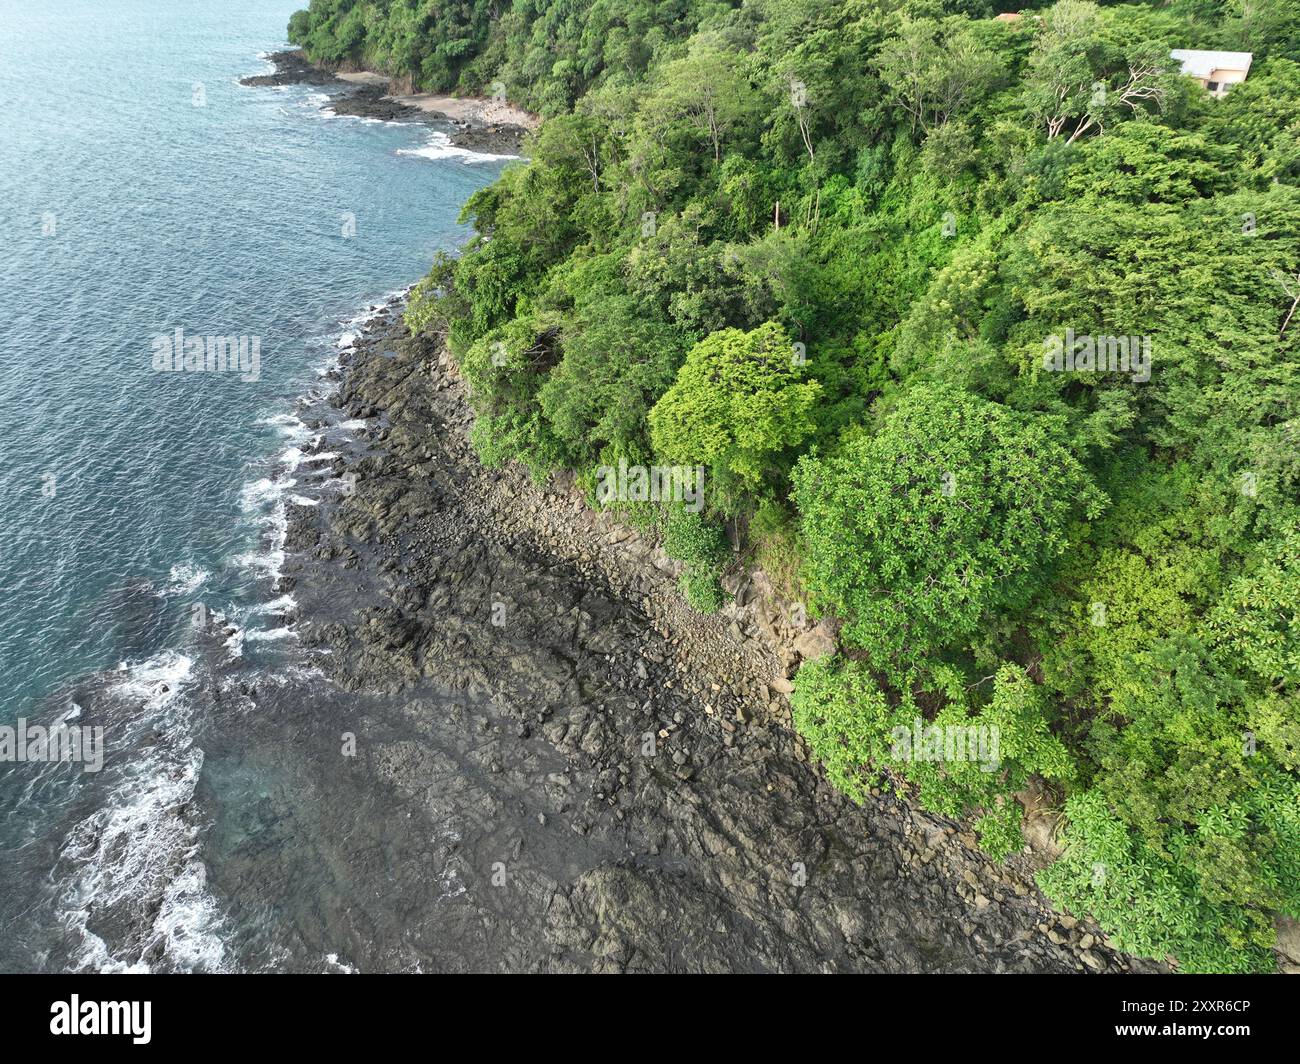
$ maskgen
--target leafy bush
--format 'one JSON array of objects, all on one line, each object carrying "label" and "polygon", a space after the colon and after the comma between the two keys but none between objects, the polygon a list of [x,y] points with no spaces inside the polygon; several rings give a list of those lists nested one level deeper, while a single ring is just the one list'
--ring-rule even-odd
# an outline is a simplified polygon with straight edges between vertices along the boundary
[{"label": "leafy bush", "polygon": [[[1271,970],[1274,933],[1267,915],[1207,891],[1196,871],[1196,850],[1203,850],[1205,839],[1181,830],[1170,841],[1170,849],[1163,853],[1134,836],[1110,810],[1102,794],[1091,790],[1071,796],[1064,809],[1070,821],[1063,835],[1065,854],[1038,877],[1043,890],[1057,903],[1077,912],[1093,913],[1121,949],[1148,956],[1175,958],[1181,970],[1192,972],[1257,972]],[[1294,783],[1266,793],[1264,800],[1276,816],[1291,820],[1291,836],[1283,841],[1294,847],[1297,791]]]},{"label": "leafy bush", "polygon": [[712,614],[722,607],[725,600],[725,595],[715,570],[699,570],[688,567],[682,574],[680,585],[683,594],[693,609],[702,614]]},{"label": "leafy bush", "polygon": [[983,845],[994,857],[1002,858],[1020,846],[1021,808],[1011,795],[1025,786],[1031,772],[1053,780],[1071,778],[1074,764],[1062,743],[1048,729],[1041,690],[1019,668],[1007,664],[997,671],[991,695],[984,704],[973,704],[961,683],[948,683],[950,700],[928,719],[910,696],[891,705],[863,662],[827,659],[802,665],[792,698],[795,725],[825,767],[829,780],[855,800],[864,801],[872,772],[888,769],[914,786],[925,807],[955,817],[982,810],[976,825]]},{"label": "leafy bush", "polygon": [[665,514],[664,551],[672,558],[687,563],[680,581],[683,594],[694,609],[703,614],[710,614],[721,608],[726,597],[719,580],[722,564],[728,555],[726,535],[721,527],[710,522],[697,512],[678,507],[669,507]]},{"label": "leafy bush", "polygon": [[716,565],[727,556],[727,540],[724,530],[697,512],[679,507],[669,507],[667,511],[664,534],[664,548],[669,557],[693,565],[708,567]]}]

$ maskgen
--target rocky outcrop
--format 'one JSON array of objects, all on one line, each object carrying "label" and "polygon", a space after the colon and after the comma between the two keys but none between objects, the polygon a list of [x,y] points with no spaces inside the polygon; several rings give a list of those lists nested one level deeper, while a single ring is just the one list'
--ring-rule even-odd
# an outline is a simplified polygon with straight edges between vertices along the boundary
[{"label": "rocky outcrop", "polygon": [[328,108],[339,115],[424,124],[445,131],[452,145],[469,151],[501,155],[515,155],[520,152],[526,128],[506,122],[453,118],[436,110],[425,109],[394,98],[414,91],[409,79],[381,79],[377,82],[345,80],[336,71],[347,73],[345,68],[327,69],[309,61],[300,49],[273,53],[266,57],[276,66],[274,73],[246,76],[240,83],[247,86],[278,86],[306,84],[330,89],[331,97]]},{"label": "rocky outcrop", "polygon": [[343,84],[333,73],[310,63],[300,50],[273,52],[266,58],[276,66],[272,74],[252,75],[240,79],[240,84],[255,87],[280,86],[296,84],[307,84],[321,86]]},{"label": "rocky outcrop", "polygon": [[[818,777],[790,723],[788,674],[800,658],[831,652],[834,632],[788,609],[759,573],[735,574],[738,601],[710,618],[691,612],[676,588],[677,567],[655,544],[589,507],[564,477],[538,486],[517,469],[485,470],[467,440],[472,420],[463,385],[439,344],[408,337],[391,314],[347,359],[336,402],[347,417],[368,420],[354,451],[333,464],[353,489],[291,512],[288,573],[302,608],[301,638],[338,685],[378,700],[396,738],[367,762],[431,830],[453,810],[483,836],[456,844],[476,857],[458,866],[458,913],[483,923],[480,966],[559,971],[1119,971],[1146,966],[1106,947],[1096,929],[1052,913],[1019,858],[994,868],[960,826],[881,794],[857,808]],[[498,863],[519,892],[508,909],[487,879],[487,854],[505,854]],[[460,692],[452,718],[441,718],[451,692]]]},{"label": "rocky outcrop", "polygon": [[1278,957],[1278,970],[1285,974],[1300,974],[1300,921],[1279,914],[1275,919],[1275,927],[1277,935],[1275,950]]}]

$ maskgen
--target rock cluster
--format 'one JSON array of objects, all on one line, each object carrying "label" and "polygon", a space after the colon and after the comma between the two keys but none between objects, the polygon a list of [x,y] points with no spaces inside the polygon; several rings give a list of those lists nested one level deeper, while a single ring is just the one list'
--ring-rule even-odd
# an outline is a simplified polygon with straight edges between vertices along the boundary
[{"label": "rock cluster", "polygon": [[[732,577],[737,603],[709,618],[691,612],[676,589],[677,566],[654,543],[590,508],[563,477],[539,486],[518,469],[486,469],[467,439],[473,418],[463,384],[438,342],[408,336],[392,311],[348,354],[335,401],[349,418],[367,419],[353,452],[335,460],[333,473],[351,489],[291,512],[286,572],[302,604],[300,631],[336,683],[354,692],[384,693],[371,730],[414,728],[416,737],[369,744],[366,765],[433,822],[449,808],[482,812],[473,859],[465,860],[458,903],[481,920],[488,966],[533,970],[662,971],[1114,971],[1142,965],[1108,948],[1097,931],[1052,914],[1020,859],[994,869],[959,826],[883,794],[857,808],[820,779],[789,723],[789,674],[799,661],[834,651],[834,630],[794,615],[758,573]],[[493,853],[515,878],[516,901],[505,909],[485,881]],[[466,748],[455,765],[430,737],[449,726],[465,736]]]}]

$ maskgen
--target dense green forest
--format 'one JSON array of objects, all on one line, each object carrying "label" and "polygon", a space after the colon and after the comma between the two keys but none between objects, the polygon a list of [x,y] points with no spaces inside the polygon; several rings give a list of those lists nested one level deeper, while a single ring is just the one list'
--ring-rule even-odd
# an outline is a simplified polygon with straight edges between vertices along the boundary
[{"label": "dense green forest", "polygon": [[[717,609],[731,539],[816,615],[842,621],[840,655],[804,665],[795,679],[795,721],[839,788],[855,798],[885,778],[936,811],[974,817],[984,846],[997,858],[1020,846],[1018,791],[1035,776],[1060,800],[1064,853],[1039,879],[1057,905],[1093,914],[1121,947],[1196,971],[1271,970],[1274,914],[1300,917],[1300,320],[1300,293],[1300,4],[1293,0],[1181,0],[1103,5],[1067,0],[1001,21],[989,0],[463,0],[315,0],[291,22],[291,37],[319,61],[377,66],[430,89],[505,93],[547,117],[521,162],[467,204],[477,234],[459,258],[438,261],[407,313],[413,328],[443,332],[475,395],[477,444],[487,462],[522,461],[538,475],[567,467],[593,487],[601,465],[704,466],[705,508],[655,507],[697,607]],[[999,729],[1000,767],[905,756],[894,736],[916,720]],[[1251,50],[1250,77],[1217,100],[1177,69],[1170,48]]]}]

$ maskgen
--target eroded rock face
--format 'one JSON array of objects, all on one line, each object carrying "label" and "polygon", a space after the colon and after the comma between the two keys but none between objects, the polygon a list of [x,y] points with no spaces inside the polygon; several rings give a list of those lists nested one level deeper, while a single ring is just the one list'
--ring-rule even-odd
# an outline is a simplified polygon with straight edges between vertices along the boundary
[{"label": "eroded rock face", "polygon": [[1025,789],[1015,795],[1024,810],[1022,833],[1027,844],[1033,851],[1038,864],[1045,866],[1062,854],[1063,849],[1057,840],[1057,833],[1061,823],[1061,814],[1057,811],[1059,804],[1059,796],[1051,794],[1040,779],[1032,779]]},{"label": "eroded rock face", "polygon": [[1280,971],[1287,974],[1300,974],[1300,921],[1279,914],[1275,919],[1275,926],[1277,937],[1275,948],[1278,958]]},{"label": "eroded rock face", "polygon": [[838,641],[833,623],[822,621],[810,630],[798,636],[794,643],[794,649],[803,660],[815,661],[835,655],[838,651]]},{"label": "eroded rock face", "polygon": [[[349,357],[337,399],[346,417],[372,419],[353,453],[334,461],[334,474],[355,477],[355,489],[291,511],[289,576],[300,604],[302,639],[347,698],[321,704],[356,732],[360,753],[342,775],[324,758],[310,770],[337,778],[315,784],[348,809],[379,792],[398,833],[378,850],[320,832],[320,859],[347,888],[324,905],[330,938],[353,944],[349,962],[362,968],[648,971],[1116,971],[1131,962],[1100,945],[1080,946],[1085,927],[1061,929],[1016,862],[996,870],[949,824],[884,796],[858,809],[820,780],[790,727],[778,650],[743,612],[700,617],[684,605],[656,547],[586,509],[565,485],[538,487],[516,470],[484,470],[466,440],[472,419],[461,384],[436,343],[407,338],[392,316]],[[400,949],[375,927],[401,913]],[[827,649],[815,628],[806,649]]]}]

